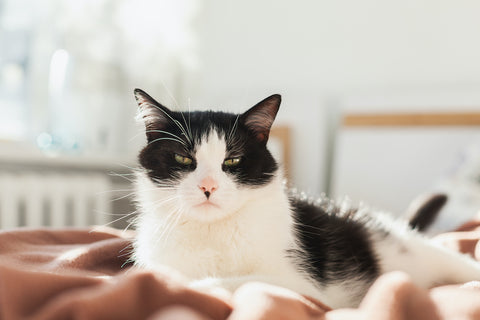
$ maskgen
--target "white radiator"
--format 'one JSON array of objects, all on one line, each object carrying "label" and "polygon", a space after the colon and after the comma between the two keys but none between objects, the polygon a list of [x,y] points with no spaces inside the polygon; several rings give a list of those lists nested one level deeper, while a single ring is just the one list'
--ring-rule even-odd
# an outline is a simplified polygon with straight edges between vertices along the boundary
[{"label": "white radiator", "polygon": [[51,226],[53,227],[101,225],[110,222],[111,202],[110,196],[111,184],[107,175],[99,173],[39,173],[35,172],[27,173],[0,173],[0,228],[5,229],[24,226],[31,227]]}]

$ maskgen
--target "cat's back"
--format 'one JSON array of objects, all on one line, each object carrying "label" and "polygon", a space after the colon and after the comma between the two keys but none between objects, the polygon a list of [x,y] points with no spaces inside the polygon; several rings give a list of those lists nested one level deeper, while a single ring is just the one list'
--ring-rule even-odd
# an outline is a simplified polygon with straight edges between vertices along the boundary
[{"label": "cat's back", "polygon": [[359,212],[358,209],[332,202],[327,199],[315,202],[296,196],[291,196],[290,200],[295,226],[295,236],[298,246],[298,250],[292,250],[291,254],[297,265],[310,275],[315,281],[323,286],[330,285],[330,288],[336,288],[335,284],[349,283],[352,288],[352,295],[361,294],[369,283],[379,275],[379,268],[372,241],[372,235],[368,226],[372,218]]}]

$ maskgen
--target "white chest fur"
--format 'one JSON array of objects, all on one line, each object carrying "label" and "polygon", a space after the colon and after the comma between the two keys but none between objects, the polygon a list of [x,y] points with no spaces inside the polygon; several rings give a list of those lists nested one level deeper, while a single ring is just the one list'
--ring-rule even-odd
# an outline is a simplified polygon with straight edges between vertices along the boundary
[{"label": "white chest fur", "polygon": [[[285,197],[280,183],[272,183],[269,187],[260,189],[255,193],[255,197],[237,211],[224,219],[211,223],[198,222],[187,219],[183,220],[166,219],[171,213],[174,217],[176,212],[168,212],[175,209],[175,205],[149,206],[149,198],[155,199],[160,191],[155,191],[144,178],[139,184],[140,203],[142,212],[137,221],[137,230],[138,234],[135,244],[135,259],[137,264],[144,267],[153,269],[161,265],[166,265],[176,268],[192,279],[199,279],[205,277],[226,277],[234,275],[263,274],[269,274],[276,273],[280,267],[286,264],[286,250],[293,245],[291,216],[288,202]],[[149,192],[158,194],[148,196]],[[276,208],[271,208],[274,203]]]}]

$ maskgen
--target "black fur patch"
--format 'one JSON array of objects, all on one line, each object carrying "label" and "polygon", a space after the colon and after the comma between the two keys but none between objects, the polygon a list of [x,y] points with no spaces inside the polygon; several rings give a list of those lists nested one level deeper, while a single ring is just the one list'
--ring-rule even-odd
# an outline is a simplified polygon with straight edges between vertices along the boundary
[{"label": "black fur patch", "polygon": [[[171,120],[161,128],[167,133],[158,133],[141,152],[139,156],[140,164],[146,169],[151,179],[155,181],[162,180],[171,183],[180,180],[183,174],[196,169],[195,151],[202,139],[213,130],[225,137],[227,148],[226,158],[233,157],[241,157],[241,162],[236,167],[228,167],[219,162],[218,166],[227,173],[234,176],[235,181],[241,185],[260,186],[267,184],[272,178],[278,168],[276,161],[263,143],[254,138],[256,133],[248,129],[238,115],[229,113],[208,111],[197,112],[170,112]],[[175,153],[193,158],[192,165],[186,166],[178,164],[174,157]],[[180,138],[183,143],[171,140],[173,136]],[[184,129],[179,128],[179,123]],[[187,137],[184,132],[187,132]]]},{"label": "black fur patch", "polygon": [[299,265],[322,286],[331,283],[346,281],[354,279],[361,279],[368,283],[372,282],[379,274],[379,268],[376,257],[371,245],[368,232],[362,222],[355,219],[356,208],[346,213],[339,214],[339,207],[334,207],[330,212],[326,212],[320,207],[292,197],[291,202],[293,208],[296,225],[296,237],[299,241],[301,250],[293,252],[295,261],[301,260]]}]

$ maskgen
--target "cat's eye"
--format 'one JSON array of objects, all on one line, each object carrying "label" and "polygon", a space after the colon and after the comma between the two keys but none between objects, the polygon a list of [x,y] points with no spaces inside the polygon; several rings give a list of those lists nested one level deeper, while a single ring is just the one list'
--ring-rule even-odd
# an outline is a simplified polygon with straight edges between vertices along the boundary
[{"label": "cat's eye", "polygon": [[176,162],[181,164],[184,165],[188,165],[192,164],[193,161],[192,158],[191,158],[177,154],[175,154],[175,158]]},{"label": "cat's eye", "polygon": [[224,165],[228,167],[232,167],[238,165],[240,163],[241,159],[242,158],[239,157],[235,158],[231,158],[224,160]]}]

